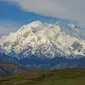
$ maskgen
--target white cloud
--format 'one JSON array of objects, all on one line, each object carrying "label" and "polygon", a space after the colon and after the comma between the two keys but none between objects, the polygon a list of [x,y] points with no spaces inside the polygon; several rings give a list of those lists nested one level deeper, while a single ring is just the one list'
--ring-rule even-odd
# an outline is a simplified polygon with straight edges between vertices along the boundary
[{"label": "white cloud", "polygon": [[14,4],[17,4],[21,8],[26,11],[29,11],[37,13],[43,15],[47,16],[58,17],[68,19],[75,20],[83,24],[85,24],[85,0],[7,0],[10,2],[14,2],[12,3],[17,2]]}]

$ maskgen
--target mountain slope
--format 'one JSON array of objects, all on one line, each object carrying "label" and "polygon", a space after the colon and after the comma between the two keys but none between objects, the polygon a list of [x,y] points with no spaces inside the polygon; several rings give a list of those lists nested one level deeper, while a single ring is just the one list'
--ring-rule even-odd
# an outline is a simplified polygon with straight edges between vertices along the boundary
[{"label": "mountain slope", "polygon": [[[79,55],[84,56],[85,56],[85,46],[84,33],[83,33],[84,31],[82,27],[81,30],[76,26],[72,24],[65,24],[61,22],[58,22],[54,24],[43,23],[39,21],[35,21],[27,25],[25,25],[22,27],[17,31],[15,33],[11,33],[7,36],[5,36],[5,37],[0,44],[0,48],[1,52],[13,57],[15,57],[19,59],[30,57],[32,55],[37,55],[37,56],[42,58],[44,56],[45,58],[49,58],[53,59],[52,58],[64,56],[68,58],[68,57],[71,58],[68,56],[72,56],[72,58],[79,58],[75,56]],[[83,34],[80,34],[81,33]]]},{"label": "mountain slope", "polygon": [[7,76],[11,74],[10,72],[6,70],[1,66],[0,67],[0,76]]},{"label": "mountain slope", "polygon": [[[0,76],[7,76],[13,74],[23,73],[28,71],[28,69],[23,66],[14,63],[12,61],[9,61],[9,60],[4,60],[0,58]],[[2,57],[3,58],[4,56]],[[1,55],[0,56],[1,57]],[[1,53],[0,53],[1,54]],[[6,55],[5,55],[6,56]]]},{"label": "mountain slope", "polygon": [[11,74],[23,73],[29,70],[27,69],[23,66],[9,62],[4,61],[0,63],[0,66],[10,73]]},{"label": "mountain slope", "polygon": [[56,69],[69,68],[85,68],[85,62],[81,62],[75,61],[76,62],[72,61],[68,61],[70,62],[63,62],[58,64],[51,68],[52,69]]}]

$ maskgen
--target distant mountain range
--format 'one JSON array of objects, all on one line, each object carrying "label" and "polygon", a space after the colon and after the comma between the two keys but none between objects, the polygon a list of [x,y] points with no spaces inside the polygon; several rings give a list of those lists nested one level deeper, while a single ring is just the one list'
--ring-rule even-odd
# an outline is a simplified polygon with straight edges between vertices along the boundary
[{"label": "distant mountain range", "polygon": [[[56,22],[55,24],[49,23],[43,23],[39,21],[35,21],[31,23],[23,26],[17,31],[6,36],[2,36],[2,38],[0,40],[0,51],[1,55],[5,55],[0,57],[5,60],[7,60],[6,59],[11,61],[15,63],[21,64],[30,68],[41,68],[47,69],[56,67],[61,68],[63,63],[63,67],[68,67],[72,66],[77,67],[85,67],[80,65],[81,64],[85,65],[80,61],[85,60],[85,29],[80,27],[73,24],[66,24],[62,22]],[[71,63],[74,61],[78,61],[77,64],[77,66],[75,63]],[[68,61],[70,61],[70,65],[69,63]],[[59,64],[58,65],[58,66],[55,65]]]}]

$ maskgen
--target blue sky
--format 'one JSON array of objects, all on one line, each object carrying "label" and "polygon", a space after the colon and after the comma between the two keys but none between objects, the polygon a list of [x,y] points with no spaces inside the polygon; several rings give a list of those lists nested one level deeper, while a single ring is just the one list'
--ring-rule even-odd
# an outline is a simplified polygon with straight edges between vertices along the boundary
[{"label": "blue sky", "polygon": [[43,16],[41,16],[35,13],[31,12],[27,12],[19,9],[19,7],[15,5],[5,2],[1,1],[3,2],[0,2],[0,11],[1,11],[0,15],[0,19],[3,20],[11,20],[16,21],[20,23],[24,23],[22,22],[27,23],[35,20],[39,20],[49,22],[55,22],[56,20],[56,18],[49,17]]},{"label": "blue sky", "polygon": [[27,24],[33,21],[39,20],[43,22],[48,22],[53,23],[57,21],[58,19],[59,21],[59,18],[55,18],[43,16],[37,14],[32,12],[27,12],[19,9],[19,7],[15,5],[5,2],[1,1],[3,2],[0,2],[0,26],[1,24],[0,28],[1,26],[0,30],[2,30],[2,32],[0,34],[2,35],[6,33],[8,33],[12,31],[15,31],[21,27],[22,25]]},{"label": "blue sky", "polygon": [[81,17],[84,17],[85,15],[85,11],[84,13],[85,6],[84,6],[85,4],[82,3],[84,3],[83,1],[85,0],[81,0],[81,2],[77,0],[62,0],[64,1],[60,0],[0,0],[0,35],[9,34],[7,33],[13,32],[20,28],[22,25],[27,24],[33,21],[39,20],[43,22],[54,23],[59,20],[61,20],[67,23],[68,22],[72,23],[72,22],[74,23],[79,22],[85,24],[85,19]]}]

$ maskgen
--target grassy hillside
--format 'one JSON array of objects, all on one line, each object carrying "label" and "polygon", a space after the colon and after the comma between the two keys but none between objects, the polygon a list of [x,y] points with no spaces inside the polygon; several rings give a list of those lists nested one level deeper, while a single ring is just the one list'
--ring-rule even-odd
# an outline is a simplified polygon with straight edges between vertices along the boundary
[{"label": "grassy hillside", "polygon": [[0,85],[85,85],[85,69],[60,69],[58,70],[54,70],[46,71],[48,70],[38,71],[32,71],[27,73],[14,75],[7,77],[0,77]]}]

